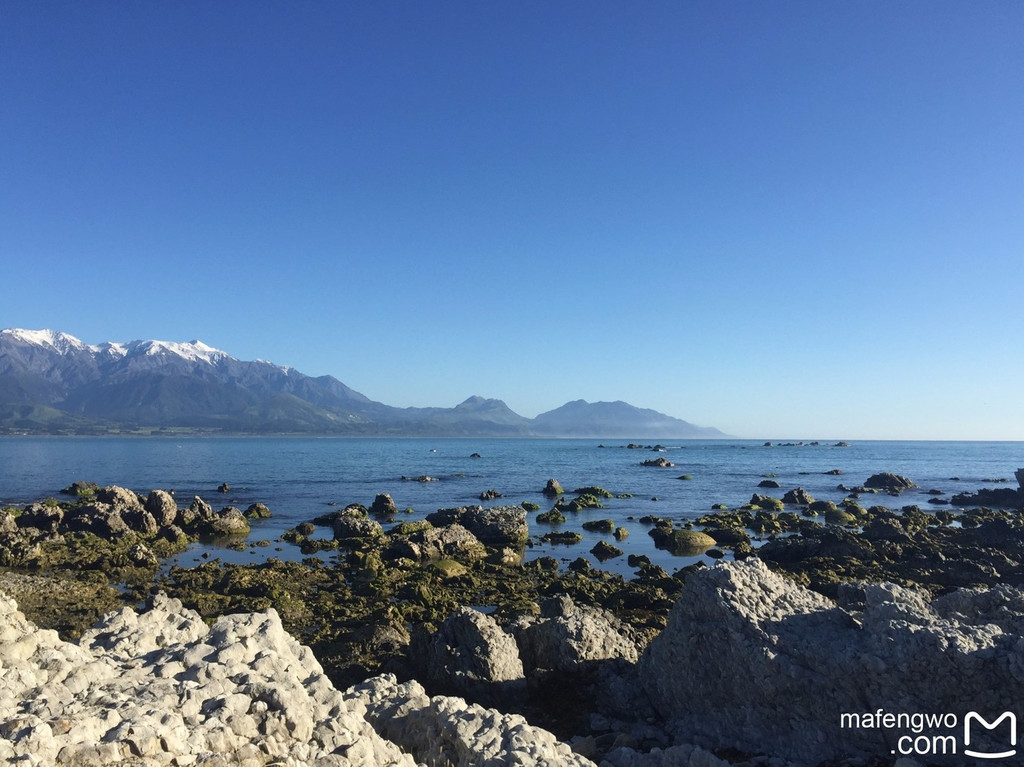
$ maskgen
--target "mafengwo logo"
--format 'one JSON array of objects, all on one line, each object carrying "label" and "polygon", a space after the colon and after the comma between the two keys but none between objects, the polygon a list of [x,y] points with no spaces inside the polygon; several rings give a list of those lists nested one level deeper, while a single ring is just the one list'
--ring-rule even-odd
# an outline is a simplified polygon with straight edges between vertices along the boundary
[{"label": "mafengwo logo", "polygon": [[840,715],[840,727],[844,729],[867,729],[891,731],[892,735],[888,740],[896,746],[891,751],[892,755],[918,757],[962,755],[976,759],[991,760],[1007,759],[1017,755],[1017,715],[1010,711],[1003,712],[991,720],[974,711],[969,712],[961,719],[954,713],[935,714],[927,713],[886,712],[883,708],[873,712],[857,713],[844,713]]},{"label": "mafengwo logo", "polygon": [[[1011,712],[1005,712],[991,723],[976,712],[971,711],[964,718],[964,754],[975,758],[986,759],[1000,759],[1016,756],[1017,734],[1017,722],[1016,715]],[[989,731],[996,730],[1004,721],[1008,722],[1009,732],[1008,743],[1010,748],[999,752],[983,751],[977,751],[970,748],[973,734],[972,730],[976,725]]]}]

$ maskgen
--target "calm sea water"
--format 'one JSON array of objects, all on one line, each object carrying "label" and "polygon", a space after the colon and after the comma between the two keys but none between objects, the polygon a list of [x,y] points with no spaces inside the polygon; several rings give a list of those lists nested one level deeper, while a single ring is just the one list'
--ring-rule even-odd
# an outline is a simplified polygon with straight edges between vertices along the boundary
[{"label": "calm sea water", "polygon": [[[566,490],[594,484],[631,498],[605,500],[606,508],[582,512],[560,527],[584,532],[584,542],[571,546],[536,545],[527,551],[527,560],[546,554],[568,562],[582,555],[597,565],[589,550],[603,538],[629,553],[646,554],[670,572],[703,557],[677,557],[655,550],[640,517],[649,514],[681,520],[697,518],[717,503],[740,506],[758,491],[779,497],[787,490],[801,486],[818,499],[839,501],[846,495],[837,484],[860,485],[874,472],[891,471],[911,477],[921,488],[897,498],[871,496],[867,501],[895,507],[928,501],[924,491],[935,488],[949,494],[996,485],[992,480],[1005,479],[1015,488],[1014,471],[1024,465],[1024,442],[852,442],[845,448],[829,443],[765,447],[762,441],[665,441],[665,453],[626,448],[620,441],[566,440],[263,438],[0,438],[0,505],[18,505],[52,495],[75,480],[123,485],[143,493],[155,488],[174,490],[181,504],[198,495],[216,507],[264,502],[271,508],[274,518],[254,523],[250,540],[271,540],[273,545],[239,552],[199,544],[178,559],[183,565],[196,561],[204,554],[228,561],[252,562],[270,556],[301,558],[297,548],[274,540],[290,527],[353,501],[369,506],[377,493],[390,493],[399,508],[414,510],[400,519],[419,519],[439,508],[479,503],[479,493],[493,488],[504,496],[483,506],[534,501],[546,511],[552,503],[540,493],[549,477],[558,479]],[[610,518],[631,532],[625,541],[580,530],[583,520]],[[674,468],[644,468],[640,462],[661,455],[676,464]],[[765,474],[774,474],[782,489],[765,491],[756,487]],[[625,556],[603,563],[603,568],[630,573]],[[553,528],[531,522],[532,537]],[[404,481],[424,475],[437,478],[436,482]],[[232,487],[228,496],[216,492],[223,481]],[[843,476],[825,474],[837,468]]]}]

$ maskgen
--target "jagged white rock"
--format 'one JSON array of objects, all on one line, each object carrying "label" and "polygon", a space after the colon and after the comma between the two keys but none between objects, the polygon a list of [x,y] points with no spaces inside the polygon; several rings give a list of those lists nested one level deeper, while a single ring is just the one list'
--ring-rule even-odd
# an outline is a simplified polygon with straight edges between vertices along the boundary
[{"label": "jagged white rock", "polygon": [[379,736],[365,719],[361,705],[347,701],[329,682],[311,651],[286,634],[276,612],[224,616],[208,628],[197,613],[183,608],[180,601],[157,595],[150,610],[138,616],[128,608],[106,616],[76,644],[61,641],[53,631],[39,630],[18,611],[15,601],[0,595],[0,762],[14,764],[133,765],[276,765],[338,767],[361,765],[414,765],[416,760]]},{"label": "jagged white rock", "polygon": [[345,698],[364,704],[369,719],[385,737],[413,753],[429,767],[526,767],[532,765],[558,765],[562,767],[596,767],[593,762],[573,752],[567,744],[559,742],[551,732],[530,725],[522,716],[467,703],[462,698],[443,696],[429,697],[421,685],[414,680],[400,685],[393,675],[382,675],[349,689]]},{"label": "jagged white rock", "polygon": [[12,599],[0,594],[0,764],[90,767],[143,767],[201,765],[205,767],[361,767],[431,765],[595,767],[548,731],[530,725],[523,717],[472,705],[457,697],[429,697],[417,682],[399,685],[393,676],[374,678],[344,693],[335,690],[311,651],[286,633],[276,611],[224,616],[208,627],[197,613],[160,593],[142,614],[127,608],[106,615],[76,643],[63,642],[53,630],[41,630],[26,619]]}]

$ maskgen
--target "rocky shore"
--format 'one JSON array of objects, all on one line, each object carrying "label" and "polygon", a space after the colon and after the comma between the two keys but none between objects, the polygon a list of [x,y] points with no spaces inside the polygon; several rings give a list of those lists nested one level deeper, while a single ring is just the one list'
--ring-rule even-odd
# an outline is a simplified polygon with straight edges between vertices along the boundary
[{"label": "rocky shore", "polygon": [[[198,498],[183,507],[161,490],[142,496],[123,488],[71,487],[75,499],[0,512],[0,715],[0,762],[31,765],[531,765],[835,767],[963,763],[965,717],[972,711],[989,720],[1017,709],[1024,672],[1024,521],[1020,491],[975,497],[1000,503],[932,510],[862,504],[863,497],[897,497],[912,480],[878,474],[852,489],[843,504],[823,504],[792,490],[779,499],[757,494],[742,508],[713,510],[691,526],[651,517],[651,537],[660,545],[721,551],[720,563],[667,572],[638,556],[632,580],[578,562],[563,570],[555,560],[521,561],[531,522],[522,506],[444,508],[421,522],[396,522],[387,496],[317,518],[291,531],[294,546],[338,548],[335,559],[160,569],[162,558],[223,523],[243,538],[251,515],[271,513],[265,507],[217,511]],[[947,715],[937,728],[882,726],[882,713]],[[552,512],[579,514],[601,496],[594,485],[570,500],[559,487]],[[1000,730],[982,728],[969,745],[993,753],[1007,742]]]}]

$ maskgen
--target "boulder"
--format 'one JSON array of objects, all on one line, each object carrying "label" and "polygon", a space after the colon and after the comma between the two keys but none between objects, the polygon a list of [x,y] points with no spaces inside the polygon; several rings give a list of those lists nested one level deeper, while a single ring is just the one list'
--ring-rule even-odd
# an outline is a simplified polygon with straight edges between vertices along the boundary
[{"label": "boulder", "polygon": [[61,641],[55,631],[40,630],[26,620],[13,601],[0,595],[0,752],[0,764],[103,766],[107,765],[239,764],[313,764],[329,767],[380,765],[414,767],[414,759],[377,734],[365,717],[365,707],[336,690],[311,652],[286,633],[276,612],[223,616],[209,628],[198,614],[161,594],[154,597],[147,611],[138,614],[128,608],[108,614],[76,644]]},{"label": "boulder", "polygon": [[641,462],[641,465],[647,467],[651,467],[670,468],[676,465],[663,457],[659,457],[654,459],[648,459]]},{"label": "boulder", "polygon": [[212,519],[200,526],[199,533],[216,536],[234,536],[247,535],[250,530],[249,522],[237,507],[224,507],[218,512],[214,514]]},{"label": "boulder", "polygon": [[485,509],[479,506],[464,507],[441,509],[427,516],[427,521],[437,527],[455,524],[461,525],[471,532],[480,542],[491,546],[519,546],[525,543],[529,535],[525,509],[520,506],[498,506]]},{"label": "boulder", "polygon": [[564,494],[564,489],[556,479],[550,478],[547,482],[542,492],[545,496],[552,497],[560,496]]},{"label": "boulder", "polygon": [[395,503],[390,494],[384,493],[376,495],[369,509],[369,513],[378,516],[389,517],[394,516],[397,512],[397,508]]},{"label": "boulder", "polygon": [[531,670],[540,668],[562,671],[572,671],[589,662],[616,658],[636,663],[641,648],[640,640],[634,632],[611,613],[600,608],[578,604],[567,595],[543,599],[539,618],[522,618],[514,629],[526,669]]},{"label": "boulder", "polygon": [[110,505],[103,503],[90,503],[75,507],[67,511],[63,520],[64,528],[69,532],[85,532],[94,534],[101,538],[108,540],[120,537],[129,533],[130,529],[119,512]]},{"label": "boulder", "polygon": [[[770,571],[759,559],[750,558],[742,562],[721,563],[691,574],[663,632],[651,642],[637,665],[638,678],[650,702],[684,741],[707,747],[766,753],[805,767],[825,761],[889,753],[897,736],[921,734],[873,726],[841,726],[841,714],[941,712],[982,712],[988,716],[1017,709],[1023,676],[1024,591],[1001,585],[986,591],[961,590],[932,601],[928,594],[884,583],[842,588],[838,604]],[[999,739],[989,732],[976,732],[978,751],[993,750]],[[930,765],[963,765],[961,755],[930,755]],[[928,730],[926,734],[947,735],[947,730]],[[959,740],[962,728],[950,733]]]},{"label": "boulder", "polygon": [[16,519],[17,526],[23,528],[35,528],[41,531],[55,533],[64,519],[64,511],[60,506],[41,503],[33,503],[23,508],[22,512]]},{"label": "boulder", "polygon": [[412,653],[416,675],[437,691],[466,697],[479,702],[498,702],[509,696],[517,697],[525,693],[525,675],[515,639],[503,630],[492,617],[469,607],[460,607],[443,622],[437,631],[427,636],[418,636]]},{"label": "boulder", "polygon": [[350,706],[357,705],[382,736],[412,755],[419,763],[434,767],[595,767],[593,762],[577,754],[548,731],[532,726],[520,715],[503,713],[464,701],[458,697],[428,696],[422,685],[414,681],[399,684],[393,675],[381,675],[348,689],[344,695]]},{"label": "boulder", "polygon": [[98,489],[95,494],[96,500],[102,503],[111,505],[116,511],[121,512],[128,510],[142,510],[144,507],[143,499],[135,492],[126,488],[115,486],[110,486]]},{"label": "boulder", "polygon": [[152,490],[144,503],[144,509],[152,515],[160,527],[166,527],[177,523],[178,513],[177,503],[171,494],[163,490]]},{"label": "boulder", "polygon": [[782,500],[784,504],[799,505],[810,505],[815,499],[800,486],[784,494]]},{"label": "boulder", "polygon": [[160,526],[157,521],[151,513],[144,509],[137,510],[127,510],[121,513],[122,518],[129,529],[146,537],[151,537],[157,534],[160,530]]},{"label": "boulder", "polygon": [[335,515],[332,525],[335,540],[348,540],[380,537],[383,532],[382,527],[379,522],[370,519],[356,509],[348,508]]},{"label": "boulder", "polygon": [[881,472],[873,475],[866,480],[863,486],[870,488],[884,490],[891,493],[898,494],[906,489],[918,487],[913,481],[904,476],[889,472]]},{"label": "boulder", "polygon": [[190,527],[197,524],[212,521],[214,517],[214,512],[211,506],[200,498],[196,496],[188,507],[181,512],[180,517],[180,523],[185,527]]},{"label": "boulder", "polygon": [[484,558],[487,554],[486,548],[470,531],[458,524],[452,524],[442,527],[415,531],[407,536],[392,540],[385,552],[387,556],[394,558],[407,558],[415,560],[423,560],[453,558],[459,560],[474,560]]},{"label": "boulder", "polygon": [[273,515],[270,510],[265,504],[258,502],[249,505],[244,512],[244,516],[249,519],[262,519],[269,518]]},{"label": "boulder", "polygon": [[712,547],[716,544],[716,540],[706,533],[687,529],[674,529],[659,525],[652,528],[648,533],[654,540],[656,548],[669,551],[674,554],[681,556],[695,556]]}]

